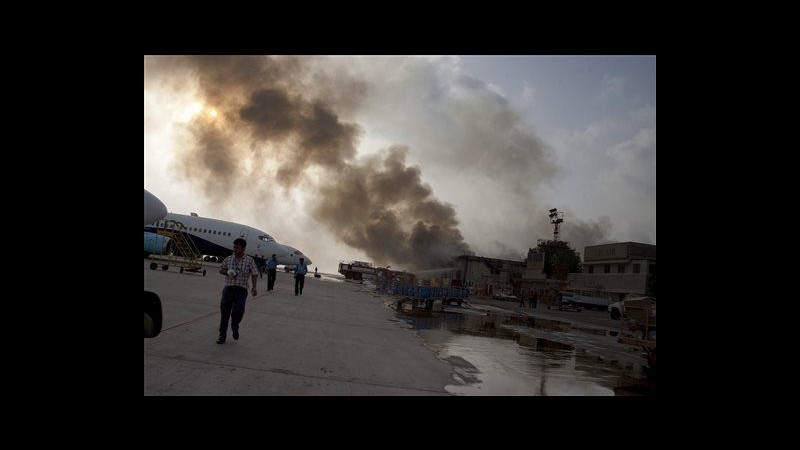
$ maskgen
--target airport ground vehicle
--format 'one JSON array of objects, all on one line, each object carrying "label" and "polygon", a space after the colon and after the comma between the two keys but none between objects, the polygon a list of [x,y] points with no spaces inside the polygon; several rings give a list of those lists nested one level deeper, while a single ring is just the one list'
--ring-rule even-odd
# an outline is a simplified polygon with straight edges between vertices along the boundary
[{"label": "airport ground vehicle", "polygon": [[365,274],[369,276],[375,276],[377,272],[377,268],[370,262],[356,261],[352,261],[348,262],[340,262],[339,265],[338,272],[345,276],[346,279],[362,280]]},{"label": "airport ground vehicle", "polygon": [[557,308],[561,311],[571,311],[580,312],[582,311],[582,307],[580,303],[576,301],[574,293],[570,291],[562,291],[556,294],[556,298],[558,301]]},{"label": "airport ground vehicle", "polygon": [[654,297],[642,296],[630,296],[625,299],[621,301],[615,302],[608,305],[607,309],[612,320],[619,320],[623,317],[624,301],[645,298],[652,300],[652,308],[655,312],[655,304],[656,300]]},{"label": "airport ground vehicle", "polygon": [[[620,319],[620,329],[618,342],[623,343],[641,346],[653,350],[656,346],[656,302],[655,298],[646,296],[636,296],[624,299],[621,303]],[[613,319],[612,305],[609,305],[609,309]]]},{"label": "airport ground vehicle", "polygon": [[622,315],[623,303],[624,302],[621,301],[609,304],[608,309],[609,314],[611,319],[616,320],[620,320]]}]

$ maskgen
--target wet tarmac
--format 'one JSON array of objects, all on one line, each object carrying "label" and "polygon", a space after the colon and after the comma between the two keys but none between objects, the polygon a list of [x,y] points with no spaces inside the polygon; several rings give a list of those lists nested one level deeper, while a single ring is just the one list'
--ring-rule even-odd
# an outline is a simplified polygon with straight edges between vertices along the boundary
[{"label": "wet tarmac", "polygon": [[[292,274],[278,272],[275,291],[265,291],[266,277],[258,280],[259,294],[248,300],[241,338],[216,345],[222,277],[180,273],[177,269],[153,271],[144,259],[145,289],[158,293],[162,301],[164,324],[160,336],[144,340],[144,395],[578,395],[654,395],[654,383],[644,383],[646,362],[643,349],[616,343],[619,324],[602,311],[571,312],[517,307],[517,303],[470,298],[465,307],[451,306],[435,313],[418,310],[398,312],[388,307],[399,297],[375,294],[374,285],[346,280],[326,273],[320,278],[307,278],[303,296],[294,296]],[[207,264],[214,275],[218,265]]]},{"label": "wet tarmac", "polygon": [[439,358],[453,365],[456,384],[445,387],[447,391],[457,395],[578,395],[582,396],[655,395],[655,380],[647,378],[647,361],[643,349],[617,343],[617,321],[611,321],[603,311],[589,311],[568,313],[546,310],[541,304],[538,310],[519,308],[508,302],[487,300],[480,304],[473,302],[465,307],[447,306],[442,311],[434,312],[407,308],[395,314],[410,325]]}]

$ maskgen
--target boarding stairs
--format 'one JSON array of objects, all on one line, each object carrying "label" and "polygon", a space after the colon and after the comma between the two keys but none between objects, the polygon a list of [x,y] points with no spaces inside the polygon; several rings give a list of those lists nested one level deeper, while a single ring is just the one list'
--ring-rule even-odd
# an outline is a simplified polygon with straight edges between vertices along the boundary
[{"label": "boarding stairs", "polygon": [[[189,272],[206,274],[206,270],[202,268],[201,257],[202,256],[194,243],[185,231],[186,227],[183,223],[173,220],[167,220],[163,222],[163,226],[159,226],[156,231],[158,235],[166,236],[170,239],[170,243],[172,247],[166,259],[167,263],[161,267],[166,271],[170,265],[176,265],[180,267],[180,273]],[[156,264],[154,261],[151,265],[151,269],[155,269]],[[162,255],[162,261],[166,258]]]}]

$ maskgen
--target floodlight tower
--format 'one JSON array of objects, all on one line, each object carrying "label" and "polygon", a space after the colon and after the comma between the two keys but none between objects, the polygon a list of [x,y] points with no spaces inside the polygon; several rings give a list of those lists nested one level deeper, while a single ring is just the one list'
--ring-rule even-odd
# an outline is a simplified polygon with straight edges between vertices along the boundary
[{"label": "floodlight tower", "polygon": [[554,225],[554,241],[558,242],[559,238],[559,226],[563,221],[563,212],[558,212],[556,207],[549,210],[550,223]]}]

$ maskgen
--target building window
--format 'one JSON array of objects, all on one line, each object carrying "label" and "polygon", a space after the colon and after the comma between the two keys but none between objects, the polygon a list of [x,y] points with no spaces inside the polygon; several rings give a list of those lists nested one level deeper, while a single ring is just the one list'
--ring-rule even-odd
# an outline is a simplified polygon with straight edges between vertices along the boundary
[{"label": "building window", "polygon": [[610,265],[606,264],[604,267],[604,273],[610,273]]},{"label": "building window", "polygon": [[590,265],[589,267],[588,265],[588,272],[589,274],[593,274],[594,270],[593,271],[594,267],[595,266]]},{"label": "building window", "polygon": [[625,265],[623,264],[618,264],[618,273],[625,273]]},{"label": "building window", "polygon": [[655,274],[656,272],[656,264],[650,264],[648,268],[648,272],[652,274]]},{"label": "building window", "polygon": [[633,273],[640,273],[640,264],[635,263],[634,265],[633,263]]}]

